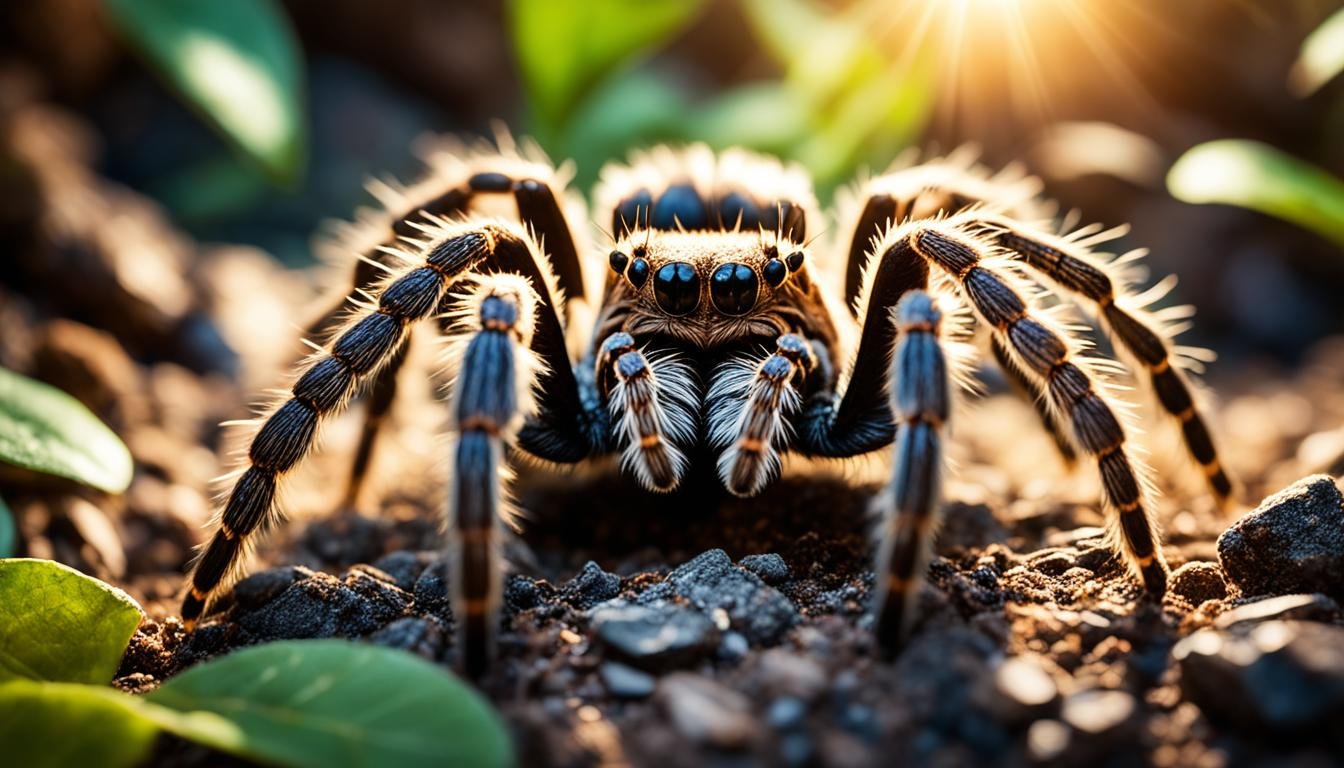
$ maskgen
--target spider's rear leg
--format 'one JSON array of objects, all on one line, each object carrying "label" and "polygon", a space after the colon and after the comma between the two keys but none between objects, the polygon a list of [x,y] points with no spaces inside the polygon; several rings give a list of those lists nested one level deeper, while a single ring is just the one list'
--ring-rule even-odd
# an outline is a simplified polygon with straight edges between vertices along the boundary
[{"label": "spider's rear leg", "polygon": [[693,371],[684,362],[668,354],[646,356],[627,332],[616,332],[600,345],[596,360],[596,379],[599,392],[610,408],[617,443],[622,447],[622,466],[633,473],[650,491],[667,492],[676,488],[686,470],[688,461],[680,446],[693,442],[697,428],[695,406],[698,399]]},{"label": "spider's rear leg", "polygon": [[775,351],[758,364],[745,360],[732,361],[716,369],[708,394],[706,411],[709,415],[709,443],[722,451],[718,461],[719,476],[725,487],[737,496],[753,496],[780,472],[780,456],[789,438],[788,418],[802,405],[797,383],[805,378],[817,364],[812,349],[803,337],[790,333],[778,337]]},{"label": "spider's rear leg", "polygon": [[901,300],[892,314],[899,336],[891,366],[891,406],[897,426],[891,481],[880,500],[881,517],[876,559],[875,629],[879,646],[887,655],[895,654],[908,636],[932,537],[938,527],[941,497],[942,432],[950,413],[950,379],[939,337],[942,316],[932,296],[917,289]]},{"label": "spider's rear leg", "polygon": [[1018,255],[1032,268],[1062,288],[1093,303],[1102,322],[1120,349],[1146,368],[1156,399],[1162,408],[1180,423],[1184,444],[1189,454],[1202,468],[1210,488],[1220,503],[1227,502],[1234,492],[1233,482],[1221,463],[1205,419],[1198,409],[1184,373],[1174,364],[1169,342],[1146,323],[1118,304],[1114,280],[1085,248],[1076,243],[1038,231],[1003,216],[984,216],[974,222],[990,229],[987,233],[1001,246]]},{"label": "spider's rear leg", "polygon": [[487,669],[493,648],[503,576],[500,521],[505,512],[502,462],[503,446],[534,411],[533,390],[540,365],[528,348],[538,299],[523,279],[510,275],[492,275],[481,279],[478,289],[465,301],[460,315],[466,327],[458,353],[452,410],[456,433],[448,528],[454,615],[457,623],[458,655],[461,668],[471,677],[478,677]]},{"label": "spider's rear leg", "polygon": [[910,224],[900,235],[911,243],[917,253],[955,278],[977,315],[991,328],[1024,372],[1039,381],[1059,417],[1071,424],[1075,446],[1097,462],[1110,515],[1112,543],[1143,582],[1148,594],[1160,598],[1165,592],[1168,572],[1159,544],[1141,463],[1132,458],[1126,446],[1127,437],[1106,391],[1076,354],[1069,337],[1032,313],[1027,302],[1013,286],[1010,272],[994,269],[984,261],[988,250],[984,243],[957,228],[966,224],[955,219],[948,222]]},{"label": "spider's rear leg", "polygon": [[991,336],[990,341],[991,350],[1000,369],[1009,380],[1011,387],[1031,403],[1043,425],[1051,436],[1060,454],[1071,469],[1077,463],[1077,453],[1065,426],[1060,423],[1049,401],[1048,396],[1039,383],[1023,372],[1021,368],[1013,359],[998,336]]}]

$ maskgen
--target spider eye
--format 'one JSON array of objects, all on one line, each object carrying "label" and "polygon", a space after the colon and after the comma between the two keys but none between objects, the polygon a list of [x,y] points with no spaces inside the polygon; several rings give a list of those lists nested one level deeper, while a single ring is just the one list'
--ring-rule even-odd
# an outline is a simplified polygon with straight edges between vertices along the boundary
[{"label": "spider eye", "polygon": [[745,265],[730,263],[719,266],[711,276],[711,296],[714,306],[720,311],[729,315],[741,315],[750,311],[755,304],[757,296],[758,281],[755,272]]},{"label": "spider eye", "polygon": [[683,262],[674,262],[663,265],[654,275],[654,292],[658,305],[668,314],[676,316],[685,315],[695,310],[698,305],[700,296],[698,275],[691,264]]},{"label": "spider eye", "polygon": [[782,284],[788,275],[788,270],[784,262],[776,258],[772,258],[766,262],[762,270],[764,278],[769,285],[776,288]]}]

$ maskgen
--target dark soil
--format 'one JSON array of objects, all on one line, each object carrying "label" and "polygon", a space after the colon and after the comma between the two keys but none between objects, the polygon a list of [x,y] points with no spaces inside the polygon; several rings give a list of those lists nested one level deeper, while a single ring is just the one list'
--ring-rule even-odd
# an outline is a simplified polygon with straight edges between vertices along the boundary
[{"label": "dark soil", "polygon": [[[1269,761],[1329,765],[1344,749],[1336,723],[1344,711],[1344,631],[1333,574],[1344,559],[1337,530],[1311,540],[1289,524],[1306,514],[1328,526],[1340,520],[1339,493],[1325,478],[1270,504],[1220,547],[1219,536],[1247,506],[1227,514],[1175,481],[1194,472],[1156,450],[1172,590],[1164,605],[1150,605],[1104,546],[1094,469],[1066,470],[1028,405],[998,393],[956,415],[956,466],[918,625],[904,653],[891,662],[878,656],[869,636],[868,506],[882,479],[883,462],[790,467],[786,478],[758,499],[725,498],[712,478],[695,477],[675,496],[649,496],[600,466],[562,475],[526,470],[517,485],[527,534],[512,547],[498,663],[480,684],[513,729],[523,765],[705,765],[1076,764],[1235,765]],[[439,422],[446,409],[429,398],[431,375],[409,378],[374,465],[376,483],[355,511],[336,508],[358,426],[359,409],[330,425],[326,445],[286,493],[293,521],[261,548],[256,566],[202,626],[188,634],[174,615],[184,569],[211,511],[209,480],[229,468],[222,420],[239,418],[260,391],[278,382],[299,348],[285,329],[301,322],[312,291],[308,279],[245,249],[199,247],[174,235],[157,209],[86,172],[80,136],[57,113],[10,107],[1,201],[22,199],[15,185],[116,202],[142,239],[97,237],[91,206],[5,211],[3,237],[14,259],[0,282],[0,363],[71,391],[123,435],[137,460],[136,480],[124,497],[112,498],[8,469],[0,490],[18,516],[26,555],[55,558],[129,590],[150,616],[133,638],[116,685],[146,691],[187,666],[237,647],[283,638],[342,636],[398,647],[451,666],[453,629],[438,534],[444,485]],[[1323,341],[1293,375],[1216,368],[1222,446],[1250,504],[1339,459],[1344,340]],[[145,257],[144,241],[162,245],[154,268],[166,276],[156,292],[140,292],[126,260]],[[157,764],[220,764],[219,754],[165,740]],[[98,288],[83,299],[71,296],[71,274],[96,275]],[[1293,537],[1293,551],[1277,552],[1268,531]],[[1218,556],[1233,550],[1236,565],[1224,571]],[[1169,430],[1149,430],[1163,447]]]}]

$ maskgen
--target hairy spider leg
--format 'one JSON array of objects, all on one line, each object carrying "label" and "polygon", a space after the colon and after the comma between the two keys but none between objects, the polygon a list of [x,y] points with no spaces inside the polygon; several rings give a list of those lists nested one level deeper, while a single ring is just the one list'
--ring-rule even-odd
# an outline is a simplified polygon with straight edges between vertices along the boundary
[{"label": "hairy spider leg", "polygon": [[466,326],[451,357],[456,376],[451,407],[456,434],[449,501],[448,545],[453,614],[456,620],[458,663],[466,674],[476,679],[486,671],[492,654],[502,588],[501,519],[506,516],[503,450],[525,418],[535,410],[533,395],[539,363],[528,347],[538,298],[524,280],[508,275],[482,277],[475,292],[456,313]]},{"label": "hairy spider leg", "polygon": [[[190,626],[237,571],[250,544],[278,521],[277,486],[282,476],[295,468],[317,440],[321,419],[341,413],[356,389],[396,354],[412,324],[436,311],[463,276],[486,267],[519,273],[541,294],[531,347],[545,368],[537,374],[538,386],[547,388],[549,409],[576,407],[581,401],[565,349],[563,327],[542,271],[549,267],[529,234],[516,225],[493,223],[485,225],[448,225],[422,245],[422,264],[404,267],[377,292],[376,305],[351,319],[344,330],[331,341],[327,351],[310,360],[292,388],[291,397],[271,413],[253,437],[248,452],[248,464],[234,484],[219,515],[216,531],[193,565],[181,615]],[[575,433],[556,440],[557,444],[581,441],[578,411],[556,416],[552,423],[567,427]]]},{"label": "hairy spider leg", "polygon": [[[419,226],[433,218],[455,220],[467,213],[474,199],[484,195],[511,194],[516,204],[518,220],[545,243],[557,283],[565,297],[582,299],[585,295],[583,275],[573,235],[560,203],[557,191],[546,181],[528,177],[518,178],[490,167],[488,158],[480,170],[433,193],[425,192],[403,209],[391,212],[386,236],[379,245],[360,255],[354,265],[351,287],[335,304],[312,322],[305,333],[308,338],[324,341],[340,323],[348,307],[385,279],[387,270],[395,266],[392,251],[403,239],[419,237]],[[377,372],[368,388],[366,411],[347,483],[343,507],[353,509],[365,481],[377,438],[396,393],[396,380],[404,361],[411,338],[408,334],[399,353]]]},{"label": "hairy spider leg", "polygon": [[932,539],[941,519],[942,434],[950,414],[950,375],[939,338],[942,316],[934,299],[922,290],[913,290],[898,303],[891,315],[899,336],[892,360],[890,406],[898,422],[891,479],[879,501],[880,517],[875,562],[876,584],[874,625],[879,648],[889,657],[896,653],[909,635]]},{"label": "hairy spider leg", "polygon": [[1114,282],[1103,267],[1079,244],[1036,230],[1022,223],[1000,216],[980,216],[976,224],[982,223],[995,243],[1021,258],[1027,265],[1067,292],[1080,296],[1093,304],[1103,326],[1119,348],[1146,370],[1157,401],[1164,411],[1179,422],[1185,447],[1192,458],[1202,469],[1211,490],[1220,503],[1227,503],[1234,493],[1234,483],[1222,465],[1205,419],[1196,405],[1186,376],[1173,361],[1170,343],[1147,324],[1117,304]]},{"label": "hairy spider leg", "polygon": [[817,365],[810,343],[799,335],[790,333],[779,336],[774,351],[755,365],[747,358],[720,365],[715,372],[706,403],[709,420],[709,443],[721,451],[717,464],[718,473],[724,486],[735,495],[746,497],[755,495],[780,472],[780,454],[788,448],[790,420],[800,407],[802,399],[798,387]]},{"label": "hairy spider leg", "polygon": [[1146,467],[1129,454],[1126,432],[1116,416],[1109,395],[1075,352],[1073,342],[1064,331],[1052,328],[1044,318],[1034,316],[1009,271],[993,269],[985,263],[990,247],[968,232],[969,221],[954,219],[935,222],[917,222],[905,228],[905,235],[918,254],[953,277],[976,314],[994,333],[1023,371],[1041,382],[1058,417],[1071,425],[1076,448],[1096,460],[1101,476],[1111,531],[1111,543],[1133,572],[1140,576],[1149,595],[1159,599],[1165,593],[1168,571],[1161,551],[1145,478]]}]

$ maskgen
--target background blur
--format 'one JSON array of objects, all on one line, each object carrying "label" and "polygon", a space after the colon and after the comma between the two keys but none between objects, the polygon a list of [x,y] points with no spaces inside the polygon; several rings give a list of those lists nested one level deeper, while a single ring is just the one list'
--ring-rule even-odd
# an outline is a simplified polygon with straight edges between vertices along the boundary
[{"label": "background blur", "polygon": [[[1020,162],[1045,179],[1049,193],[1090,221],[1134,224],[1123,246],[1150,246],[1152,270],[1183,277],[1173,301],[1197,304],[1200,318],[1191,340],[1211,344],[1226,358],[1294,362],[1312,342],[1344,326],[1344,194],[1344,78],[1332,78],[1331,60],[1344,56],[1340,19],[1304,44],[1342,5],[1334,0],[943,0],[936,2],[806,2],[802,0],[539,0],[435,2],[431,0],[240,0],[233,2],[49,0],[0,4],[0,120],[6,132],[3,182],[13,191],[24,150],[13,145],[15,119],[37,104],[61,111],[97,174],[158,201],[176,225],[199,241],[253,244],[293,267],[311,263],[309,241],[322,219],[347,217],[368,199],[362,184],[370,174],[410,178],[419,171],[411,143],[426,132],[485,132],[493,118],[538,138],[555,159],[574,158],[581,185],[592,182],[602,162],[649,141],[703,140],[718,146],[743,143],[798,160],[814,170],[823,199],[861,168],[881,169],[906,146],[947,149],[975,141],[991,166]],[[1213,145],[1225,153],[1191,157],[1183,179],[1169,173],[1183,153],[1206,142],[1232,138],[1260,144]],[[1184,203],[1182,198],[1230,197],[1279,217],[1241,207]],[[4,222],[18,219],[16,195],[4,194]]]}]

